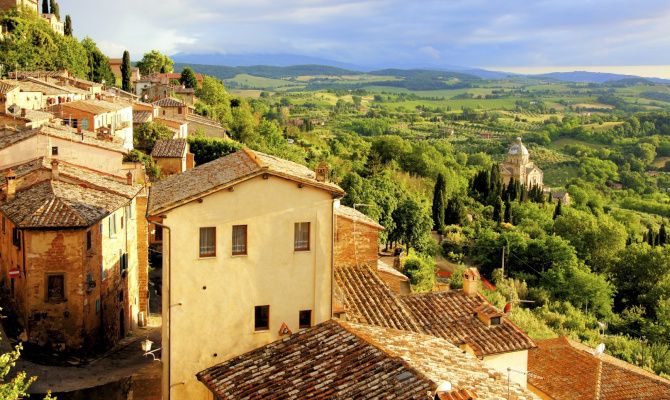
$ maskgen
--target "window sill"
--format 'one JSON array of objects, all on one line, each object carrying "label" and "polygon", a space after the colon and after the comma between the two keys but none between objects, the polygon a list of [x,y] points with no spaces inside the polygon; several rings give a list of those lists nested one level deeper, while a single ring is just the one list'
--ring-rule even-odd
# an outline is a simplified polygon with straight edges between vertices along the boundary
[{"label": "window sill", "polygon": [[261,334],[270,333],[269,327],[268,329],[260,330],[256,330],[255,329],[254,334]]},{"label": "window sill", "polygon": [[200,256],[199,255],[198,260],[214,260],[218,257],[215,255],[211,255],[213,256]]},{"label": "window sill", "polygon": [[301,250],[297,249],[294,249],[294,253],[309,253],[312,251],[309,249]]},{"label": "window sill", "polygon": [[243,257],[247,257],[248,255],[248,253],[244,253],[236,254],[233,253],[231,256],[231,257],[236,258]]}]

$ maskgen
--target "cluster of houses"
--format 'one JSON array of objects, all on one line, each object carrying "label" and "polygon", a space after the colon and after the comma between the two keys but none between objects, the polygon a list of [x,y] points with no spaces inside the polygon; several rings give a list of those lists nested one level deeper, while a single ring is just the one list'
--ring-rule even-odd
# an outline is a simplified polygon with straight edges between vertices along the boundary
[{"label": "cluster of houses", "polygon": [[52,13],[42,13],[39,0],[0,0],[0,11],[8,10],[14,8],[22,8],[29,9],[33,11],[42,18],[47,21],[53,30],[61,35],[65,35],[65,25],[58,16]]}]

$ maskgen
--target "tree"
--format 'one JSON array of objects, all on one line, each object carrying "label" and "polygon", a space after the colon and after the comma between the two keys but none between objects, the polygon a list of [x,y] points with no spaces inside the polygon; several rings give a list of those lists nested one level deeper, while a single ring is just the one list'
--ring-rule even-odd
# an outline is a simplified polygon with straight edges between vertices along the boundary
[{"label": "tree", "polygon": [[655,240],[656,238],[656,234],[651,226],[648,226],[648,231],[646,237],[647,238],[647,242],[650,246],[654,246],[656,244]]},{"label": "tree", "polygon": [[664,246],[662,245],[668,244],[668,240],[666,228],[665,223],[663,223],[660,228],[659,234],[658,235],[658,239],[659,245]]},{"label": "tree", "polygon": [[123,52],[123,56],[121,68],[122,90],[129,92],[131,91],[131,68],[130,55],[127,50]]},{"label": "tree", "polygon": [[503,204],[502,200],[499,196],[496,201],[494,203],[493,216],[493,220],[498,223],[500,223],[503,221],[503,217],[502,212]]},{"label": "tree", "polygon": [[432,205],[433,227],[436,231],[441,231],[444,226],[445,222],[445,206],[446,186],[446,182],[443,174],[439,173],[437,178],[434,189],[433,201]]},{"label": "tree", "polygon": [[95,42],[91,38],[87,37],[82,40],[81,43],[86,52],[87,56],[88,72],[86,78],[91,81],[99,83],[105,82],[106,84],[111,85],[115,84],[116,78],[111,69],[107,56],[100,51]]},{"label": "tree", "polygon": [[421,242],[429,234],[431,226],[431,218],[429,214],[415,198],[408,197],[407,199],[403,200],[393,214],[393,218],[396,223],[396,236],[405,244],[408,254],[410,249],[420,247]]},{"label": "tree", "polygon": [[49,14],[49,0],[43,0],[42,3],[42,14]]},{"label": "tree", "polygon": [[512,208],[509,200],[507,199],[506,198],[505,203],[504,222],[509,223],[511,223],[512,219],[511,212],[511,208]]},{"label": "tree", "polygon": [[554,210],[553,217],[554,221],[555,220],[560,216],[562,215],[562,203],[559,199]]},{"label": "tree", "polygon": [[174,62],[168,56],[163,54],[156,50],[153,50],[148,53],[144,54],[142,60],[137,63],[137,67],[139,68],[142,75],[150,75],[156,73],[168,73],[173,72]]},{"label": "tree", "polygon": [[185,87],[187,88],[196,89],[198,85],[197,79],[195,74],[193,70],[189,67],[185,67],[182,71],[180,79],[180,83]]},{"label": "tree", "polygon": [[188,140],[190,150],[194,155],[196,165],[201,165],[212,161],[224,156],[235,152],[241,149],[243,147],[238,143],[228,139],[203,137],[201,136],[189,136]]},{"label": "tree", "polygon": [[148,154],[150,154],[157,140],[171,139],[174,135],[172,131],[165,125],[159,122],[150,122],[140,125],[134,132],[134,148],[141,150]]},{"label": "tree", "polygon": [[462,201],[459,196],[455,196],[449,200],[445,211],[445,215],[444,219],[445,225],[465,225],[467,218],[467,212]]},{"label": "tree", "polygon": [[59,6],[56,0],[50,0],[50,13],[56,16],[57,19],[60,20],[60,17]]},{"label": "tree", "polygon": [[64,34],[67,36],[73,36],[72,20],[71,19],[70,15],[66,15],[65,19],[64,30]]}]

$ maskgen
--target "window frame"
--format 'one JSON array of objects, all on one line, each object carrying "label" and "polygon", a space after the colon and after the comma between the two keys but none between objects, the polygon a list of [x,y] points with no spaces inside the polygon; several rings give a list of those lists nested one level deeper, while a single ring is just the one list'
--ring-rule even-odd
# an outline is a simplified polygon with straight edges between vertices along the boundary
[{"label": "window frame", "polygon": [[[53,272],[55,273],[46,273],[45,286],[45,303],[49,303],[54,304],[62,303],[67,301],[66,288],[67,287],[66,282],[66,273],[59,273]],[[62,294],[61,298],[50,298],[50,278],[61,277],[62,279]]]},{"label": "window frame", "polygon": [[[270,331],[270,305],[263,305],[259,306],[254,306],[254,332],[265,332]],[[258,321],[258,315],[260,310],[261,314],[265,308],[266,310],[266,320],[267,322],[265,326],[260,326],[259,328]]]},{"label": "window frame", "polygon": [[[217,254],[216,227],[199,227],[199,236],[198,248],[199,248],[198,252],[199,258],[204,259],[216,258]],[[212,250],[211,253],[207,252],[203,253],[203,247],[202,243],[203,239],[203,232],[206,230],[212,230],[213,234],[212,242],[211,246]]]},{"label": "window frame", "polygon": [[[309,252],[311,249],[311,222],[295,222],[294,225],[294,252]],[[304,242],[303,240],[299,240],[298,234],[302,231],[302,226],[306,224],[307,226],[306,246],[299,246],[300,243]]]},{"label": "window frame", "polygon": [[[300,310],[299,313],[299,328],[302,329],[307,329],[312,327],[313,325],[313,321],[312,310]],[[303,319],[304,313],[309,313],[309,323],[307,324],[303,324]]]},{"label": "window frame", "polygon": [[[231,252],[233,256],[244,256],[248,255],[248,225],[234,225],[232,228]],[[244,240],[243,247],[244,247],[243,251],[235,251],[236,242],[236,238],[235,234],[237,229],[243,229],[244,234],[243,238]]]},{"label": "window frame", "polygon": [[54,156],[58,156],[59,154],[59,147],[57,146],[52,146],[51,149],[51,155]]}]

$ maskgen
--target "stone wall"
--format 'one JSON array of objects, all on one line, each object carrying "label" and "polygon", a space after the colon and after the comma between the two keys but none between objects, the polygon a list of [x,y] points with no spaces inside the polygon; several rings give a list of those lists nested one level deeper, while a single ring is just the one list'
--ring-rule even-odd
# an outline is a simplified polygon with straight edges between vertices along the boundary
[{"label": "stone wall", "polygon": [[379,230],[371,225],[343,217],[338,215],[336,218],[336,225],[334,257],[334,261],[335,267],[343,266],[366,265],[376,268],[378,257],[378,242]]}]

